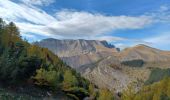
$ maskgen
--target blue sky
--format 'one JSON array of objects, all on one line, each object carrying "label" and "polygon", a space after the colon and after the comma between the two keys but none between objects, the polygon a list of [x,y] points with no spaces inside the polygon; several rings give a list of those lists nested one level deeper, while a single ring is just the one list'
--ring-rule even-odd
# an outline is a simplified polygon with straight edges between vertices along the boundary
[{"label": "blue sky", "polygon": [[0,17],[1,17],[8,22],[12,21],[15,22],[20,29],[23,38],[25,38],[30,42],[38,41],[45,38],[70,39],[85,39],[106,40],[111,43],[112,43],[121,48],[132,46],[139,44],[145,44],[157,48],[164,50],[170,50],[170,15],[170,0],[108,0],[0,0]]}]

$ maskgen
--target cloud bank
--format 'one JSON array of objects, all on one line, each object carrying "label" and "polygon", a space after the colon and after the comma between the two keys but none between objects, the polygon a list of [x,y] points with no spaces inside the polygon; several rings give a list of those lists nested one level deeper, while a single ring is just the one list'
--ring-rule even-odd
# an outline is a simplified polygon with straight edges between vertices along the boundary
[{"label": "cloud bank", "polygon": [[50,5],[50,4],[55,2],[55,0],[19,0],[22,2],[27,5],[35,5],[42,6],[46,6]]},{"label": "cloud bank", "polygon": [[[135,16],[109,16],[97,13],[92,13],[86,12],[80,11],[82,12],[71,10],[67,10],[67,9],[56,12],[54,15],[50,15],[44,11],[34,6],[29,6],[25,5],[30,3],[34,5],[38,4],[42,5],[46,3],[47,4],[48,4],[53,1],[50,1],[46,2],[46,0],[36,0],[36,2],[33,1],[35,0],[23,0],[24,3],[16,3],[8,0],[4,0],[6,1],[0,2],[0,17],[1,17],[8,21],[13,21],[18,25],[21,30],[22,34],[27,33],[32,33],[41,35],[45,36],[49,36],[59,38],[92,38],[100,36],[100,38],[107,38],[103,36],[108,33],[115,30],[132,29],[139,29],[145,27],[153,22],[152,18],[148,16],[144,16],[144,15],[133,17]],[[107,36],[107,37],[111,39],[113,37],[111,36]]]},{"label": "cloud bank", "polygon": [[146,41],[151,43],[153,43],[149,45],[157,48],[162,48],[163,49],[164,47],[165,50],[169,50],[170,40],[169,42],[170,36],[170,31],[168,32],[162,33],[156,36],[144,39]]},{"label": "cloud bank", "polygon": [[[3,2],[0,2],[0,17],[7,21],[8,22],[12,21],[15,22],[20,29],[22,36],[35,40],[38,40],[37,36],[51,37],[59,39],[89,39],[106,40],[110,42],[120,41],[124,42],[122,43],[117,43],[117,45],[122,47],[123,49],[125,46],[123,43],[128,44],[124,41],[132,43],[131,44],[131,45],[139,43],[150,44],[164,43],[164,44],[169,42],[166,41],[170,38],[166,36],[168,35],[161,35],[156,37],[138,40],[134,39],[128,39],[120,37],[117,37],[113,36],[114,31],[121,30],[127,30],[142,29],[146,27],[155,23],[163,22],[164,23],[170,23],[170,10],[168,6],[166,5],[162,5],[159,10],[157,10],[153,12],[149,12],[142,15],[136,16],[124,16],[126,15],[118,16],[109,16],[104,14],[96,13],[92,13],[83,11],[79,11],[67,9],[64,9],[56,12],[55,14],[51,15],[46,12],[38,7],[41,6],[47,6],[53,3],[54,3],[55,0],[18,0],[21,2],[19,3],[14,2],[14,0],[3,0]],[[113,33],[111,34],[108,33]],[[158,42],[155,41],[160,41]]]}]

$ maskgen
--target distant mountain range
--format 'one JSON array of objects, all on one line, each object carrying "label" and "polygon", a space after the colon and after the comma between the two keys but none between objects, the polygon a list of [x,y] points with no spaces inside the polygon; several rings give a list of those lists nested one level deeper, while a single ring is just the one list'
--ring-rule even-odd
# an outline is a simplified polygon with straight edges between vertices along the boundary
[{"label": "distant mountain range", "polygon": [[126,50],[121,51],[113,45],[110,44],[105,41],[91,40],[85,40],[81,39],[77,40],[68,40],[46,39],[42,40],[42,41],[34,43],[36,45],[47,48],[53,52],[61,58],[69,65],[71,66],[78,71],[86,78],[97,85],[97,86],[107,88],[113,91],[119,92],[126,88],[129,84],[133,84],[137,89],[141,87],[150,76],[150,72],[151,73],[153,68],[159,68],[163,69],[170,68],[170,52],[168,51],[164,51],[157,49],[142,44],[129,48],[124,49]]}]

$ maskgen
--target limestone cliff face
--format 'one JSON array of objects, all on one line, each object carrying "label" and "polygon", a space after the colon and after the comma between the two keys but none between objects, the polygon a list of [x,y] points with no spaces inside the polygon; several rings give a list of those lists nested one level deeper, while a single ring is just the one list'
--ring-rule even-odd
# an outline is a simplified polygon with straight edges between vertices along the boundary
[{"label": "limestone cliff face", "polygon": [[39,42],[33,43],[42,47],[43,47],[47,48],[60,57],[64,61],[69,65],[74,68],[77,69],[81,66],[83,65],[90,64],[108,56],[114,54],[112,53],[118,52],[118,49],[113,45],[108,44],[106,41],[90,40],[85,40],[81,39],[77,40],[60,40],[49,38],[51,39],[45,39]]}]

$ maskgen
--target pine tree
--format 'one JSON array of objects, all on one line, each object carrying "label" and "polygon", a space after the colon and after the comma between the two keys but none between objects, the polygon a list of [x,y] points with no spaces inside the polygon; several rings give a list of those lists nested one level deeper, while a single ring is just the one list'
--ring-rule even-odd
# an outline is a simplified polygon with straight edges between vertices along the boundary
[{"label": "pine tree", "polygon": [[67,70],[68,71],[65,71],[64,75],[63,88],[67,90],[68,89],[77,85],[78,85],[78,81],[74,75],[73,75],[71,71]]}]

